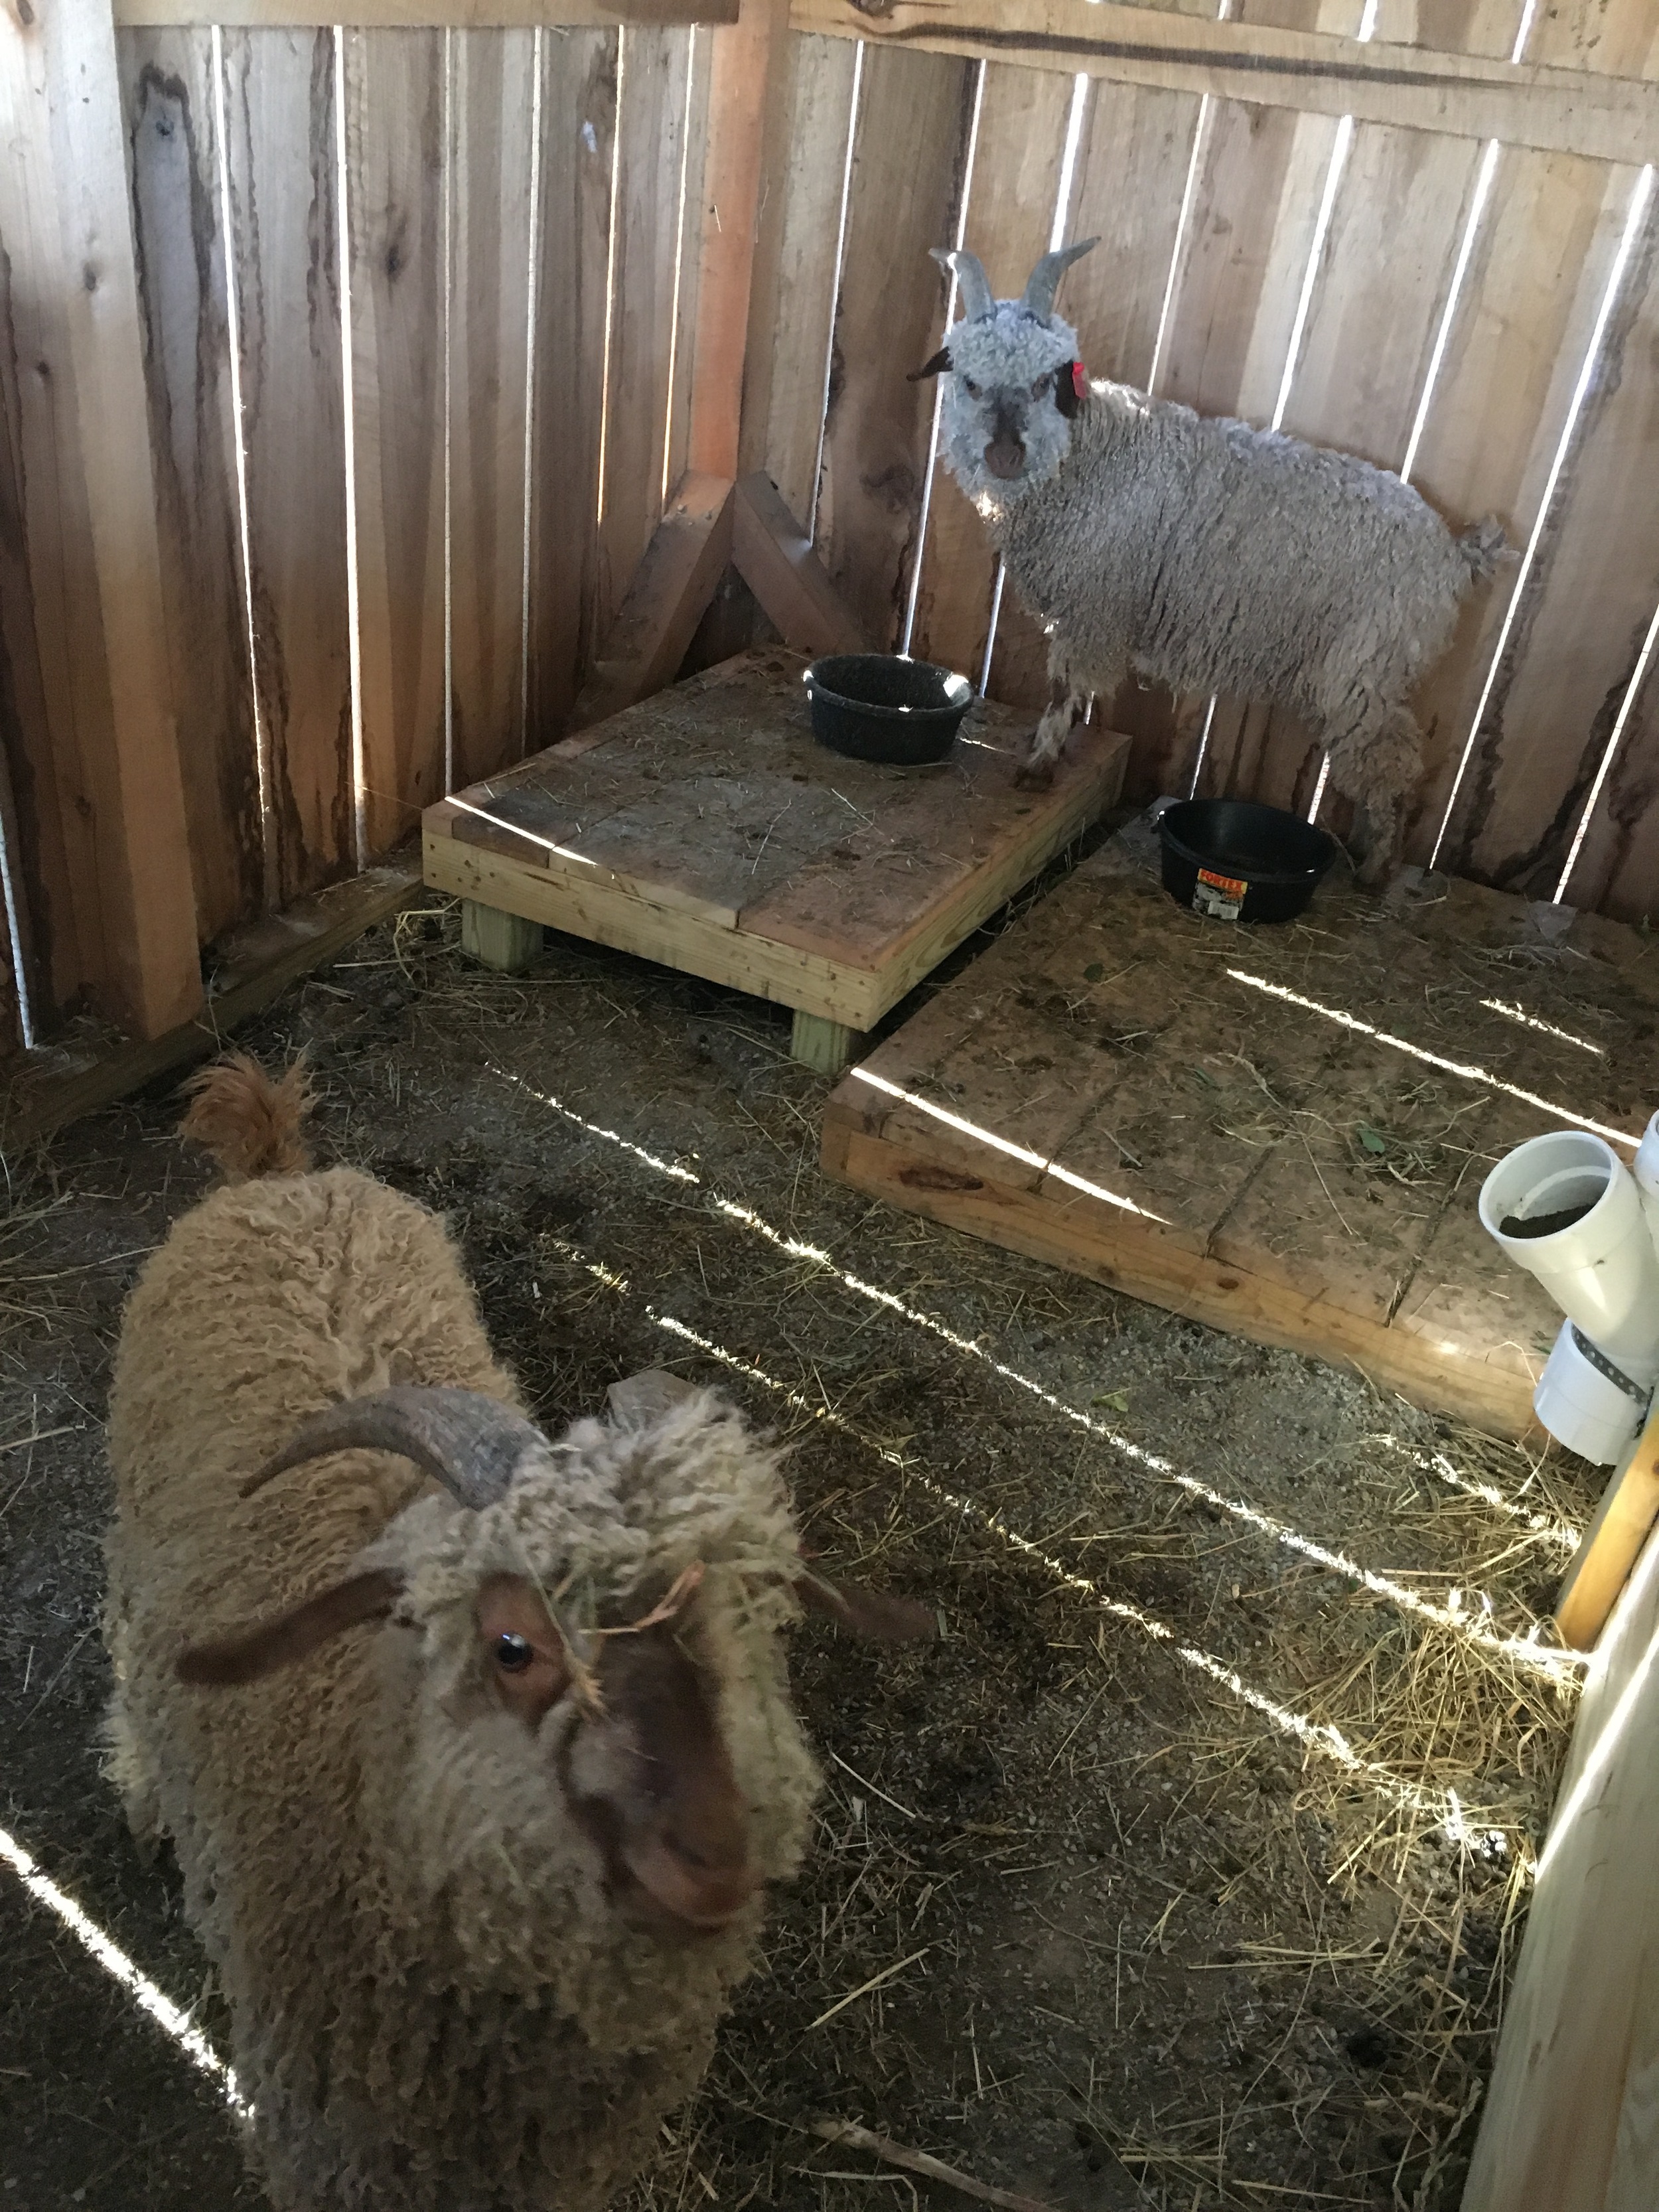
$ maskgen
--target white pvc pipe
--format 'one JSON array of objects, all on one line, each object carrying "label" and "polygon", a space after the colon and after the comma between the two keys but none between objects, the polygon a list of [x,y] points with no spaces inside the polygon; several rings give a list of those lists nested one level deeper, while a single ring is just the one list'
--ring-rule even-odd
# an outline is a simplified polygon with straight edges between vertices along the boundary
[{"label": "white pvc pipe", "polygon": [[[1635,1178],[1607,1143],[1585,1130],[1565,1130],[1535,1138],[1510,1152],[1492,1171],[1481,1189],[1479,1209],[1483,1225],[1510,1257],[1534,1275],[1582,1333],[1632,1382],[1646,1391],[1659,1382],[1659,1256]],[[1504,1222],[1524,1223],[1583,1208],[1577,1218],[1547,1235],[1506,1234]]]}]

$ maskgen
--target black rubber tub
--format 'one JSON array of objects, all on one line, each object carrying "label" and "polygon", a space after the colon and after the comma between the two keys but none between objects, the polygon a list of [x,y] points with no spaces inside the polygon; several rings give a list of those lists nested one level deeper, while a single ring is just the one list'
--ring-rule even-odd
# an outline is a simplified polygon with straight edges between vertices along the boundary
[{"label": "black rubber tub", "polygon": [[805,672],[813,732],[819,742],[842,754],[872,762],[908,766],[936,762],[946,757],[975,695],[967,678],[927,663],[892,655],[853,654],[831,656],[814,662]]},{"label": "black rubber tub", "polygon": [[1335,842],[1324,832],[1287,811],[1237,799],[1182,802],[1165,810],[1158,822],[1164,888],[1182,905],[1215,918],[1248,922],[1284,921],[1303,912],[1337,852]]}]

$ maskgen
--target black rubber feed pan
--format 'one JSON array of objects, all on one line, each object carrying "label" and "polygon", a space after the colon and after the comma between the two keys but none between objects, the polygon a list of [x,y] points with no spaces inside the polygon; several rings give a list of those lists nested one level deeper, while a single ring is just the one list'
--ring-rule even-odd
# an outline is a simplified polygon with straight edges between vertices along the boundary
[{"label": "black rubber feed pan", "polygon": [[1198,913],[1224,920],[1253,922],[1284,921],[1303,912],[1336,854],[1336,844],[1326,833],[1286,811],[1236,799],[1182,802],[1167,809],[1159,819],[1163,885],[1178,902]]},{"label": "black rubber feed pan", "polygon": [[820,743],[844,755],[876,763],[914,766],[945,759],[975,696],[967,678],[927,663],[893,655],[848,654],[820,659],[805,671],[813,733]]}]

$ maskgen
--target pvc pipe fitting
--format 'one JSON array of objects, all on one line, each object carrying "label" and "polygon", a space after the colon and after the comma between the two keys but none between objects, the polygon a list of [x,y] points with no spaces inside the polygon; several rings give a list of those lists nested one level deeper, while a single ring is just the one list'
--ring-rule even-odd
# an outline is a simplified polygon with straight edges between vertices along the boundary
[{"label": "pvc pipe fitting", "polygon": [[1534,1395],[1534,1409],[1543,1427],[1559,1443],[1595,1465],[1615,1464],[1634,1443],[1644,1418],[1644,1401],[1610,1378],[1583,1349],[1571,1320],[1564,1322]]},{"label": "pvc pipe fitting", "polygon": [[[1510,1257],[1533,1274],[1595,1348],[1645,1393],[1659,1382],[1659,1255],[1637,1180],[1605,1140],[1583,1130],[1562,1130],[1535,1138],[1513,1150],[1492,1170],[1481,1189],[1479,1207],[1482,1224]],[[1526,1224],[1553,1214],[1571,1217],[1548,1234],[1506,1234],[1503,1222]],[[1650,1161],[1659,1185],[1659,1133],[1651,1124]]]}]

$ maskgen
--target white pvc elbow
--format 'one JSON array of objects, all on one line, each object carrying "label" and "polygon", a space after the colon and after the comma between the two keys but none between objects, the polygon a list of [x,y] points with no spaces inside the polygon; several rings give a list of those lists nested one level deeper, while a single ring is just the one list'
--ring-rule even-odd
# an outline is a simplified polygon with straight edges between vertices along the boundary
[{"label": "white pvc elbow", "polygon": [[[1631,1170],[1604,1140],[1583,1130],[1563,1130],[1530,1139],[1506,1155],[1487,1177],[1479,1199],[1482,1224],[1511,1258],[1534,1275],[1568,1316],[1534,1393],[1534,1408],[1541,1424],[1565,1446],[1597,1464],[1613,1464],[1632,1442],[1659,1377],[1659,1115],[1654,1115]],[[1547,1234],[1524,1234],[1524,1225],[1556,1214],[1569,1217]]]}]

